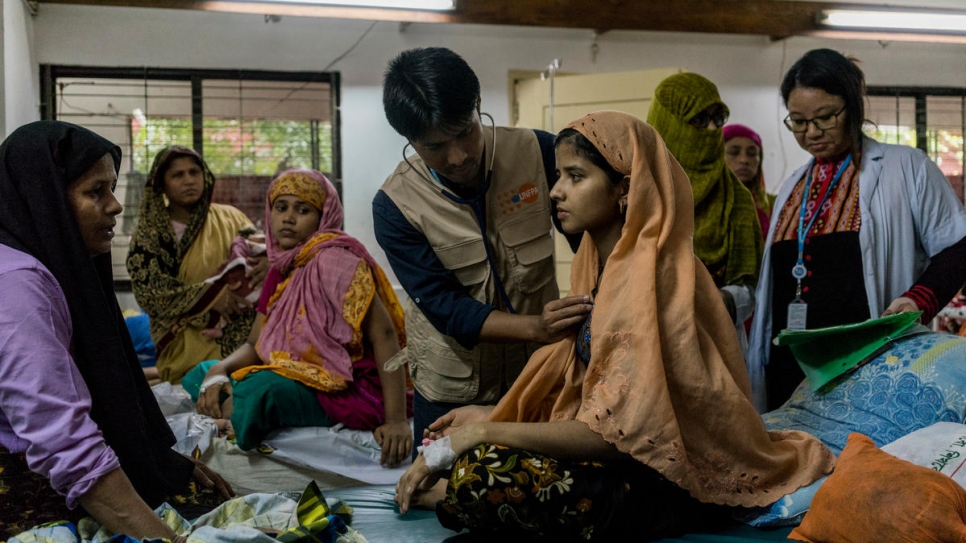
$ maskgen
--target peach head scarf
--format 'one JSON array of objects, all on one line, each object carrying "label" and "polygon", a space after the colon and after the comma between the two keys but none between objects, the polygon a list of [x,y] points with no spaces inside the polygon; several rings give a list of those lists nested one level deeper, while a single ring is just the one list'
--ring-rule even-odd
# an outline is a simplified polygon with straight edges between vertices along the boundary
[{"label": "peach head scarf", "polygon": [[284,278],[268,302],[266,320],[255,349],[265,365],[248,367],[233,374],[234,379],[241,379],[250,372],[267,369],[323,392],[344,390],[353,379],[353,364],[364,356],[362,322],[376,294],[390,313],[400,347],[405,345],[403,310],[386,276],[361,243],[341,230],[343,209],[334,186],[318,170],[290,169],[279,175],[268,188],[266,200],[266,224],[271,225],[271,209],[275,199],[282,194],[292,194],[311,204],[322,212],[318,231],[291,249],[282,251],[269,227],[265,236],[270,265]]},{"label": "peach head scarf", "polygon": [[[542,348],[533,355],[524,371],[490,416],[491,420],[526,421],[581,420],[620,450],[652,468],[703,502],[740,506],[765,506],[830,472],[835,458],[819,440],[804,432],[768,432],[750,399],[750,385],[735,331],[711,277],[693,253],[693,202],[688,178],[652,126],[628,114],[604,111],[582,117],[569,126],[584,135],[617,171],[630,176],[626,221],[620,238],[606,264],[593,314],[591,360],[586,369],[576,358],[573,337]],[[592,240],[585,234],[572,266],[572,295],[588,294],[596,283],[600,260]]]}]

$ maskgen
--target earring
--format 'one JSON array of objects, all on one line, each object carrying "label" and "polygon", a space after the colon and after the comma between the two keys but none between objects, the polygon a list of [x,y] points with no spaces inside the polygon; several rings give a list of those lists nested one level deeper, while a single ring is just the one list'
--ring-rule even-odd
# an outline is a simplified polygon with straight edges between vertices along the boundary
[{"label": "earring", "polygon": [[627,203],[627,198],[628,197],[624,196],[619,199],[618,205],[619,211],[621,215],[625,215],[626,213],[628,202]]}]

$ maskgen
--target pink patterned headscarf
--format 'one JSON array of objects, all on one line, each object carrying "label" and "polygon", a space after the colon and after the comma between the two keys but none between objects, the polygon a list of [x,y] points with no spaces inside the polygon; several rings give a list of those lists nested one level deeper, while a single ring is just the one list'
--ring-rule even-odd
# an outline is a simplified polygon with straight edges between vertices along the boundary
[{"label": "pink patterned headscarf", "polygon": [[751,128],[741,124],[735,123],[724,126],[722,134],[725,142],[729,141],[731,139],[741,137],[752,140],[761,150],[763,147],[760,135]]},{"label": "pink patterned headscarf", "polygon": [[297,253],[301,250],[308,238],[290,250],[281,250],[278,246],[271,228],[271,210],[276,198],[284,194],[292,194],[313,205],[321,211],[321,219],[317,233],[330,232],[345,234],[341,229],[344,216],[343,208],[335,188],[323,174],[315,170],[294,168],[284,171],[272,181],[267,191],[266,204],[266,225],[268,225],[266,236],[267,250],[272,267],[276,268],[283,276],[287,274]]},{"label": "pink patterned headscarf", "polygon": [[271,212],[274,199],[283,194],[292,194],[316,206],[321,203],[321,220],[316,232],[290,250],[281,250],[270,227],[266,235],[268,256],[271,264],[284,278],[269,301],[264,325],[255,349],[266,366],[252,368],[267,369],[325,392],[344,389],[352,379],[352,364],[363,355],[361,324],[376,293],[389,310],[402,345],[404,341],[401,307],[384,274],[361,243],[340,229],[343,217],[343,209],[334,186],[319,171],[291,168],[279,175],[269,187],[266,200],[266,224],[271,224]]}]

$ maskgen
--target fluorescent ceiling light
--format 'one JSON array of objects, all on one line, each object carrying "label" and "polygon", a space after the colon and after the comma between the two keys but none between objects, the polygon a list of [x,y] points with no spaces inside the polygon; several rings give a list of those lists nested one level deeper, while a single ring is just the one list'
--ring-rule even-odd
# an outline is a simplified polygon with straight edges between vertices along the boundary
[{"label": "fluorescent ceiling light", "polygon": [[824,29],[802,32],[803,35],[826,39],[861,40],[875,40],[881,43],[892,42],[907,42],[961,44],[966,44],[966,34],[953,34],[923,33],[868,30],[846,30]]},{"label": "fluorescent ceiling light", "polygon": [[820,24],[831,27],[873,30],[896,30],[916,32],[939,33],[966,33],[966,12],[916,11],[852,10],[836,10],[823,10]]},{"label": "fluorescent ceiling light", "polygon": [[383,8],[413,10],[440,11],[450,11],[455,9],[455,0],[240,0],[250,2],[284,4],[313,5],[319,5],[364,8]]}]

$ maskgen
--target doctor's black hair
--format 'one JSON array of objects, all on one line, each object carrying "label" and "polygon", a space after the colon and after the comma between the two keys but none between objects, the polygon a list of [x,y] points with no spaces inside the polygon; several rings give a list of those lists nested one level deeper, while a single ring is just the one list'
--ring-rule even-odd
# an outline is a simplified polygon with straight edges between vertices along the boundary
[{"label": "doctor's black hair", "polygon": [[433,47],[412,49],[403,52],[389,62],[384,78],[383,89],[383,105],[388,122],[398,133],[412,142],[419,142],[431,128],[458,131],[480,107],[480,84],[476,75],[463,58],[447,48]]},{"label": "doctor's black hair", "polygon": [[864,103],[866,88],[864,76],[855,59],[847,57],[834,50],[825,48],[811,50],[793,64],[784,77],[780,89],[784,104],[787,108],[790,93],[797,88],[812,88],[822,90],[829,94],[842,97],[845,102],[846,116],[845,123],[847,136],[853,144],[852,153],[860,153],[862,144],[862,127],[865,120]]}]

